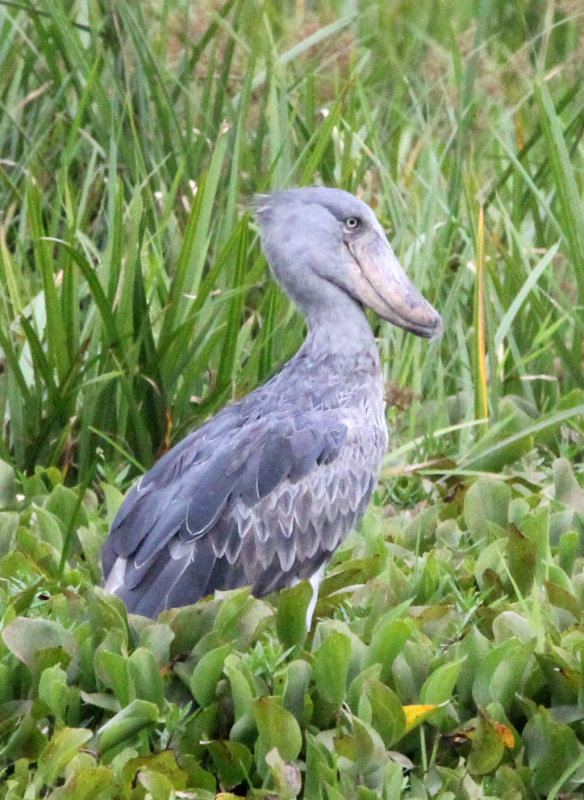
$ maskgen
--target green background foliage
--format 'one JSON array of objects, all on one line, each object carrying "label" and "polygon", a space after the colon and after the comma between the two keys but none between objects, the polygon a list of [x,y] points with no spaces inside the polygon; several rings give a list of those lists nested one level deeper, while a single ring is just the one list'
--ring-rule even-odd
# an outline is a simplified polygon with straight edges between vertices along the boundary
[{"label": "green background foliage", "polygon": [[[583,37],[584,11],[578,2],[331,0],[325,3],[48,0],[40,4],[0,2],[0,632],[0,795],[9,798],[212,798],[218,791],[256,798],[525,798],[578,796],[584,781],[582,683],[584,399]],[[429,344],[374,319],[386,381],[392,444],[372,510],[338,555],[325,579],[311,632],[300,625],[310,592],[305,584],[261,601],[240,590],[165,615],[157,622],[127,616],[121,602],[100,592],[99,549],[129,482],[193,427],[273,374],[303,341],[303,322],[269,277],[248,202],[254,192],[313,183],[340,186],[372,203],[410,277],[444,316],[443,341]]]}]

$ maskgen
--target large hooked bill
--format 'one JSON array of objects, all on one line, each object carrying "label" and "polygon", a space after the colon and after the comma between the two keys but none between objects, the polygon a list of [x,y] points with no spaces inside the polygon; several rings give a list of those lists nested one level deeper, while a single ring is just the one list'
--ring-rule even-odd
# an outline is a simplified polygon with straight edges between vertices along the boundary
[{"label": "large hooked bill", "polygon": [[406,275],[384,235],[373,230],[347,243],[347,265],[351,278],[353,295],[362,303],[384,319],[391,322],[408,331],[426,338],[436,338],[442,334],[443,326],[441,316],[423,296]]}]

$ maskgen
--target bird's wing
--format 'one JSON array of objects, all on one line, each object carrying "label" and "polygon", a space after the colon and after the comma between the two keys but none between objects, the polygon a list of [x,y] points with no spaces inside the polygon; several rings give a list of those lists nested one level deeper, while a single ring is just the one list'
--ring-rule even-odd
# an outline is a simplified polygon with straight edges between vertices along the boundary
[{"label": "bird's wing", "polygon": [[224,428],[220,436],[205,426],[172,450],[141,480],[124,501],[102,553],[107,589],[120,595],[132,611],[153,617],[165,608],[188,604],[218,589],[228,589],[250,584],[259,596],[311,575],[325,562],[365,510],[377,477],[364,467],[363,443],[349,433],[338,411],[298,413],[284,422],[281,417],[250,419],[240,426],[236,417],[225,420],[219,415],[212,422]]}]

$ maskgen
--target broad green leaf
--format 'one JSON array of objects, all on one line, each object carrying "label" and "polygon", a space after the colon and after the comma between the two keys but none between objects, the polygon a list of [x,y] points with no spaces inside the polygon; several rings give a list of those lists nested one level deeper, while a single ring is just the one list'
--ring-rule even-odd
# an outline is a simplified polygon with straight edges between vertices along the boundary
[{"label": "broad green leaf", "polygon": [[373,634],[363,662],[363,668],[379,662],[381,666],[381,680],[386,683],[390,679],[393,662],[405,643],[412,634],[414,625],[408,620],[392,620],[384,623],[383,618],[373,630]]},{"label": "broad green leaf", "polygon": [[44,670],[41,675],[38,688],[38,697],[46,703],[56,720],[62,720],[64,717],[67,692],[67,676],[65,671],[59,665],[55,665]]},{"label": "broad green leaf", "polygon": [[285,648],[303,645],[307,635],[306,616],[309,604],[313,596],[313,590],[311,584],[307,581],[302,581],[293,587],[282,591],[278,598],[276,621],[277,632]]},{"label": "broad green leaf", "polygon": [[123,707],[135,699],[135,691],[130,672],[130,663],[128,658],[118,653],[110,652],[105,646],[99,648],[95,654],[94,660],[95,672],[96,676],[108,687],[112,689],[116,697]]},{"label": "broad green leaf", "polygon": [[93,733],[90,729],[82,728],[70,728],[64,727],[57,731],[39,757],[38,769],[44,780],[48,785],[52,785],[62,773],[75,754],[92,738]]},{"label": "broad green leaf", "polygon": [[282,700],[284,707],[294,715],[300,724],[304,724],[308,721],[310,701],[308,694],[309,682],[312,675],[312,669],[310,665],[307,661],[298,659],[293,661],[288,664],[285,672],[285,682]]},{"label": "broad green leaf", "polygon": [[133,652],[129,658],[130,677],[137,697],[156,703],[161,709],[164,702],[164,686],[160,668],[151,652],[143,647],[139,647]]},{"label": "broad green leaf", "polygon": [[127,739],[131,740],[133,736],[142,730],[149,727],[157,721],[159,713],[158,708],[154,703],[139,699],[135,699],[101,727],[97,732],[99,748],[102,753]]},{"label": "broad green leaf", "polygon": [[23,662],[33,669],[38,665],[43,651],[48,650],[56,651],[61,650],[70,657],[74,656],[77,651],[77,644],[73,636],[58,623],[52,620],[18,617],[2,630],[2,638],[6,646]]},{"label": "broad green leaf", "polygon": [[443,664],[431,673],[421,689],[420,696],[420,700],[421,704],[437,706],[450,701],[453,699],[453,692],[460,673],[463,661],[459,660]]},{"label": "broad green leaf", "polygon": [[336,707],[340,706],[345,699],[347,687],[347,679],[351,654],[351,642],[347,636],[337,631],[331,631],[314,654],[312,666],[317,692],[327,702]]},{"label": "broad green leaf", "polygon": [[259,735],[259,751],[263,757],[275,746],[281,757],[287,761],[297,759],[302,745],[302,735],[297,721],[293,715],[282,707],[274,697],[265,696],[255,699],[253,706],[253,713]]},{"label": "broad green leaf", "polygon": [[478,707],[485,707],[492,702],[499,702],[507,713],[516,695],[522,693],[525,671],[533,652],[534,643],[522,643],[515,639],[511,639],[490,650],[478,665],[473,686],[473,697]]},{"label": "broad green leaf", "polygon": [[[535,789],[546,797],[564,771],[569,769],[581,756],[581,749],[574,731],[565,724],[553,721],[548,710],[541,707],[525,726],[522,737],[525,745],[527,762],[533,772],[533,785]],[[569,790],[570,784],[569,780],[562,790]]]},{"label": "broad green leaf", "polygon": [[245,781],[249,776],[252,763],[252,755],[248,748],[240,742],[232,741],[211,741],[206,746],[210,753],[222,786],[227,789],[232,788]]},{"label": "broad green leaf", "polygon": [[400,701],[396,694],[388,687],[379,681],[371,680],[365,684],[362,700],[366,699],[369,713],[366,717],[362,712],[360,707],[358,716],[364,721],[370,724],[382,738],[386,747],[389,747],[401,739],[406,730],[406,718]]},{"label": "broad green leaf", "polygon": [[14,470],[11,465],[0,459],[0,509],[8,508],[13,504],[16,496],[16,476]]},{"label": "broad green leaf", "polygon": [[468,761],[468,768],[472,775],[483,775],[493,771],[499,764],[503,756],[505,749],[504,741],[494,722],[483,712],[479,711],[479,716],[472,740],[471,752]]},{"label": "broad green leaf", "polygon": [[505,531],[508,521],[508,509],[511,496],[509,487],[503,482],[489,478],[479,478],[467,492],[464,502],[464,517],[472,540],[485,546],[489,541],[489,522],[494,523]]},{"label": "broad green leaf", "polygon": [[199,705],[204,706],[209,705],[215,697],[217,684],[223,672],[225,660],[232,651],[233,647],[231,644],[225,644],[206,653],[202,657],[196,666],[192,674],[190,685],[193,696]]}]

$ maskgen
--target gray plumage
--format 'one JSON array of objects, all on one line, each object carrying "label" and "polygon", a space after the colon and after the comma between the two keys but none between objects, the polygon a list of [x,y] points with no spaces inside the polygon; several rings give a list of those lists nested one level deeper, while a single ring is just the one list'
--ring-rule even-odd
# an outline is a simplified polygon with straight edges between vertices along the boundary
[{"label": "gray plumage", "polygon": [[271,381],[217,415],[169,451],[131,490],[117,515],[102,554],[106,589],[122,597],[130,611],[155,618],[163,609],[192,603],[212,592],[249,585],[258,597],[313,576],[327,561],[365,511],[376,484],[387,441],[380,362],[374,338],[362,307],[366,304],[382,317],[427,338],[440,332],[441,318],[414,288],[399,265],[372,210],[352,195],[340,190],[310,187],[258,197],[256,212],[265,252],[275,276],[307,318],[309,333],[302,348]]}]

